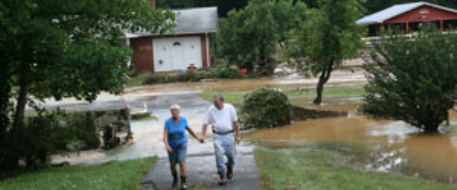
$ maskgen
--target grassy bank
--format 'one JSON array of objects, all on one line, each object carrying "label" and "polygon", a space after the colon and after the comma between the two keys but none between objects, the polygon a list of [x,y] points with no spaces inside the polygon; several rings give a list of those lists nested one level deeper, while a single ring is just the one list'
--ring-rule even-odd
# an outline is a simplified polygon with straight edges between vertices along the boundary
[{"label": "grassy bank", "polygon": [[[324,90],[324,98],[333,97],[346,97],[363,96],[365,92],[363,86],[351,86],[349,87],[329,87]],[[288,87],[280,89],[290,98],[305,97],[315,97],[316,94],[315,89],[309,89],[299,90],[292,88],[286,88]],[[222,92],[225,98],[226,102],[234,104],[239,104],[242,102],[244,95],[248,92]],[[213,96],[214,92],[203,92],[199,94],[203,98],[211,101]]]},{"label": "grassy bank", "polygon": [[155,162],[157,158],[155,156],[150,158],[126,161],[115,161],[99,165],[89,166],[82,166],[82,165],[57,168],[44,169],[40,171],[32,172],[12,178],[0,182],[0,190],[67,190],[71,189],[78,190],[134,190],[139,189],[138,185],[143,176],[146,174]]},{"label": "grassy bank", "polygon": [[319,149],[303,149],[273,150],[259,148],[254,152],[258,168],[261,175],[263,190],[287,190],[291,189],[328,190],[367,190],[371,189],[384,190],[456,190],[457,187],[417,178],[409,177],[398,174],[359,170],[351,167],[347,166],[346,162],[349,158],[335,151]]}]

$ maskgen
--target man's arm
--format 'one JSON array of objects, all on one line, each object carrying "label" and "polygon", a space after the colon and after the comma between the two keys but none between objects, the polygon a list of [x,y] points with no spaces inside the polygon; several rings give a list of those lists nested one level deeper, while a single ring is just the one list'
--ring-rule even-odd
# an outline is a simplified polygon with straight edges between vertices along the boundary
[{"label": "man's arm", "polygon": [[240,126],[239,122],[238,121],[234,121],[236,122],[233,122],[233,125],[235,129],[235,140],[238,145],[241,141]]}]

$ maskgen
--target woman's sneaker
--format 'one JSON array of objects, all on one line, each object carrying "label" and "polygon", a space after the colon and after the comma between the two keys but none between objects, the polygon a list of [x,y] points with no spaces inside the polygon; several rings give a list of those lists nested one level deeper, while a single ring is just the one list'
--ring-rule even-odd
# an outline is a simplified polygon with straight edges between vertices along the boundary
[{"label": "woman's sneaker", "polygon": [[178,184],[178,179],[177,175],[173,175],[172,189],[176,188]]}]

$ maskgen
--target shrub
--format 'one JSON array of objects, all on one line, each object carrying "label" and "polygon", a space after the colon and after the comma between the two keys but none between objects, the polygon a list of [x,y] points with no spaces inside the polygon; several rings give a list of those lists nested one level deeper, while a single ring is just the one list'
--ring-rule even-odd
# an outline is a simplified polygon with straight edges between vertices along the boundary
[{"label": "shrub", "polygon": [[241,109],[241,114],[244,126],[248,128],[254,128],[252,127],[263,128],[268,128],[291,124],[292,118],[292,107],[289,101],[287,96],[283,93],[275,89],[267,88],[260,88],[249,93],[245,95]]},{"label": "shrub", "polygon": [[16,137],[16,139],[9,142],[15,145],[8,152],[11,154],[17,159],[23,160],[27,168],[36,168],[46,166],[50,160],[50,155],[63,152],[67,148],[64,146],[77,139],[78,129],[73,127],[68,127],[66,123],[61,120],[61,118],[64,113],[59,111],[48,112],[40,110],[35,117],[27,118],[24,126],[11,132],[10,135]]},{"label": "shrub", "polygon": [[143,84],[156,84],[161,83],[184,82],[195,82],[200,81],[203,79],[234,79],[243,78],[244,76],[238,69],[225,66],[217,66],[219,67],[212,68],[208,70],[203,69],[199,70],[192,70],[182,73],[174,75],[170,74],[159,74],[161,73],[151,75],[146,77]]},{"label": "shrub", "polygon": [[211,76],[215,78],[226,79],[239,79],[244,77],[244,75],[238,70],[240,69],[233,68],[226,65],[221,65],[221,66],[213,68],[210,70]]}]

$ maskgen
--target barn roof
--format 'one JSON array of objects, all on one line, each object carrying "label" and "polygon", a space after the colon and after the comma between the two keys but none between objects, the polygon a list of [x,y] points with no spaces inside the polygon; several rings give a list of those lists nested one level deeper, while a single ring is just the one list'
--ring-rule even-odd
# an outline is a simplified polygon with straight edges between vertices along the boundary
[{"label": "barn roof", "polygon": [[[172,34],[176,35],[183,34],[206,33],[212,33],[217,31],[218,27],[218,12],[217,7],[203,7],[199,8],[191,8],[185,9],[173,10],[176,16],[176,27],[164,34]],[[127,38],[131,38],[135,37],[157,35],[146,32],[137,32],[129,35],[129,33],[126,34]]]},{"label": "barn roof", "polygon": [[395,5],[383,10],[373,14],[365,17],[357,21],[357,24],[362,25],[379,24],[384,22],[390,19],[417,8],[422,6],[425,5],[432,7],[433,7],[451,12],[457,13],[457,10],[445,7],[438,5],[425,2],[414,2],[416,3],[411,3],[401,4]]}]

